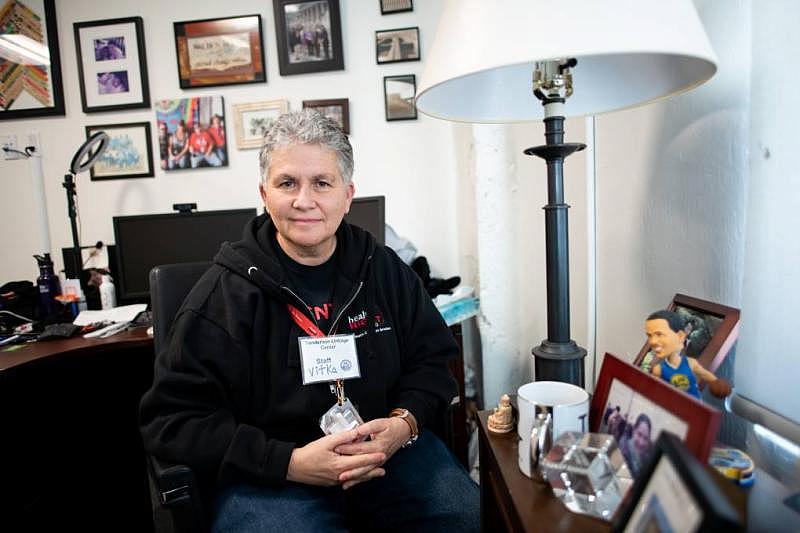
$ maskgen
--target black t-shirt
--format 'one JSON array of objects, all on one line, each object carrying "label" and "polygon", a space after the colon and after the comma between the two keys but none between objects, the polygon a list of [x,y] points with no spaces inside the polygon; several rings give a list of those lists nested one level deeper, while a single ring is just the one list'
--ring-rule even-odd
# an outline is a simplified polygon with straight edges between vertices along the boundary
[{"label": "black t-shirt", "polygon": [[337,262],[337,251],[325,262],[317,266],[310,266],[301,264],[295,261],[284,252],[277,241],[276,234],[271,234],[273,245],[278,252],[278,257],[287,274],[289,286],[307,305],[319,328],[326,334],[334,317],[333,313],[332,298],[336,278]]}]

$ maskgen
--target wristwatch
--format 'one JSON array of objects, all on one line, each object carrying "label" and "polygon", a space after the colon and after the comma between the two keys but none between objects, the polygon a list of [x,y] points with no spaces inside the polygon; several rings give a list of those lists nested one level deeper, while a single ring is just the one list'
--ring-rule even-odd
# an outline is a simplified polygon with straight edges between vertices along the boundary
[{"label": "wristwatch", "polygon": [[389,417],[397,417],[402,419],[409,425],[410,431],[410,439],[401,446],[404,448],[410,446],[417,440],[419,433],[416,418],[406,408],[395,408],[390,413]]}]

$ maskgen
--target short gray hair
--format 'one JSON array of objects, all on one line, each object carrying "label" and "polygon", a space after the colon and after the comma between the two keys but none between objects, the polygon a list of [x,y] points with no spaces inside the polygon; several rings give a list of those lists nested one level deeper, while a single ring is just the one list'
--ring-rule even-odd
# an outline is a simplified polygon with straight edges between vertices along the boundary
[{"label": "short gray hair", "polygon": [[313,109],[305,109],[284,114],[275,119],[269,129],[265,132],[259,156],[260,173],[262,183],[266,180],[271,160],[272,153],[276,147],[298,144],[318,145],[331,150],[336,154],[341,175],[345,184],[349,184],[352,179],[354,165],[352,147],[347,136],[335,121]]}]

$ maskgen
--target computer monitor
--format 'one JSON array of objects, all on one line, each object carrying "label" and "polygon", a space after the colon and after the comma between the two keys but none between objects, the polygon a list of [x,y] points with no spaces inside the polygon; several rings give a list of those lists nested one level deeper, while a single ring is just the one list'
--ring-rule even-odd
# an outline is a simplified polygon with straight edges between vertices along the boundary
[{"label": "computer monitor", "polygon": [[356,225],[370,232],[381,245],[385,244],[385,196],[370,196],[368,197],[358,197],[353,199],[349,213],[344,217],[348,223]]},{"label": "computer monitor", "polygon": [[118,298],[124,302],[149,300],[149,272],[155,265],[212,260],[223,241],[240,241],[245,224],[257,214],[255,209],[229,210],[113,217],[113,221],[117,256],[117,276]]}]

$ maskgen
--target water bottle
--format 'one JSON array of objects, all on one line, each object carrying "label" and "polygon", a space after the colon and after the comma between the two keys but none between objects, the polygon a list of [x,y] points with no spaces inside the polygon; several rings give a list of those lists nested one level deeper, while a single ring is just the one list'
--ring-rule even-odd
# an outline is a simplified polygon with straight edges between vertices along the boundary
[{"label": "water bottle", "polygon": [[101,308],[104,310],[113,308],[116,306],[115,287],[110,276],[106,274],[102,276],[102,280],[99,288],[101,303]]},{"label": "water bottle", "polygon": [[53,269],[53,263],[48,252],[42,255],[33,255],[37,261],[40,273],[37,279],[37,285],[39,292],[39,318],[45,318],[61,310],[61,304],[55,298],[61,294],[60,282]]}]

